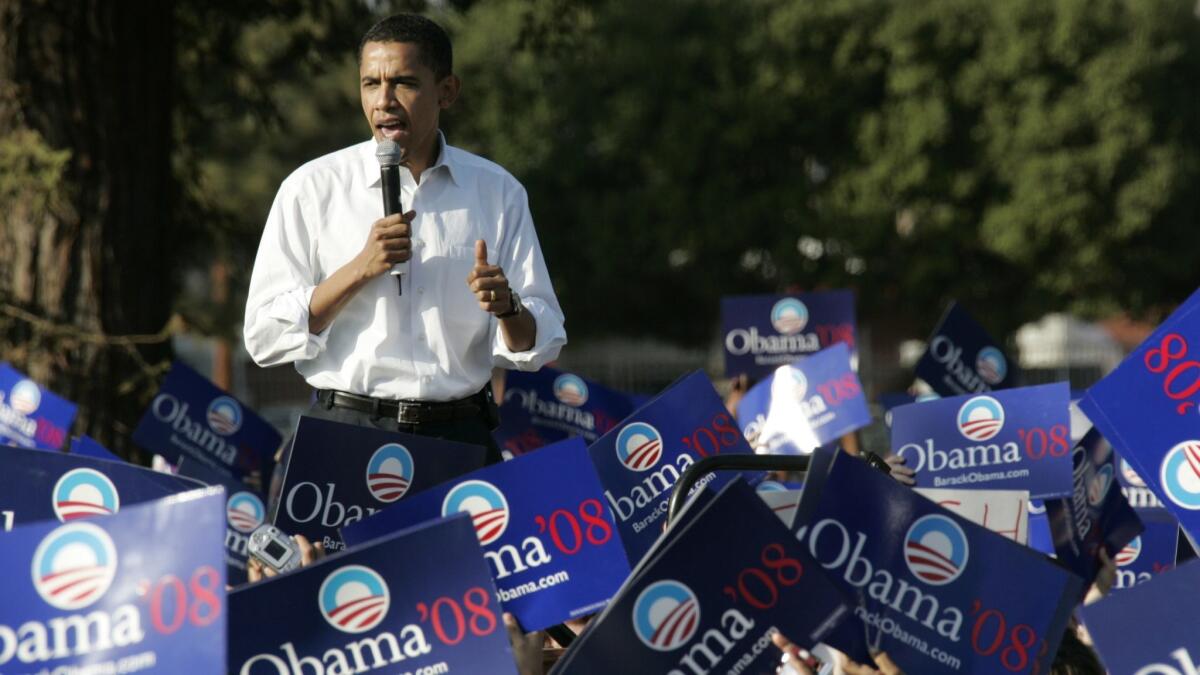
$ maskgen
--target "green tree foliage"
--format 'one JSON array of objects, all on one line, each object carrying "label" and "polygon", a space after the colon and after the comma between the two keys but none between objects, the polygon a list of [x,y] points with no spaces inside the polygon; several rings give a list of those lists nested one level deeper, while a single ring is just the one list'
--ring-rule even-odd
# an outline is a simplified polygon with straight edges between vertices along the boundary
[{"label": "green tree foliage", "polygon": [[665,3],[500,0],[478,3],[452,21],[465,94],[451,121],[452,139],[509,166],[527,185],[552,272],[575,334],[653,334],[690,343],[708,339],[720,294],[838,286],[856,287],[865,316],[903,319],[917,333],[927,329],[949,297],[985,310],[992,326],[1003,331],[1050,310],[1160,312],[1195,287],[1196,247],[1178,246],[1197,225],[1200,142],[1194,85],[1200,72],[1197,23],[1187,4],[1166,0],[1012,0],[996,4],[969,0],[829,0],[824,2],[683,0]]}]

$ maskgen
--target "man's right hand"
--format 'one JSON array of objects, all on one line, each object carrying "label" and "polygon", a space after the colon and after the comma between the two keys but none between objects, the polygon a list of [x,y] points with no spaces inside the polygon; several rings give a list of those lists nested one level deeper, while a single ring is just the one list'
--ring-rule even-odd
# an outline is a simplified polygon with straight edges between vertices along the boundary
[{"label": "man's right hand", "polygon": [[360,274],[364,280],[379,276],[389,271],[394,264],[405,262],[411,258],[412,247],[411,238],[411,223],[415,215],[415,210],[402,214],[395,214],[375,221],[368,235],[367,240],[358,257]]}]

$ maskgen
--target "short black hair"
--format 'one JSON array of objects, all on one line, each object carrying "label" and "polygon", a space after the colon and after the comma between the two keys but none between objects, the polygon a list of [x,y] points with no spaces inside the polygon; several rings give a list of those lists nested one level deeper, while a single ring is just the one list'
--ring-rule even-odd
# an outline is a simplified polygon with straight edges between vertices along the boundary
[{"label": "short black hair", "polygon": [[414,14],[404,13],[390,16],[379,21],[364,34],[359,45],[357,58],[360,63],[365,45],[369,42],[399,42],[415,44],[419,49],[422,63],[431,69],[439,81],[452,73],[453,61],[451,42],[447,34],[441,26],[428,18]]}]

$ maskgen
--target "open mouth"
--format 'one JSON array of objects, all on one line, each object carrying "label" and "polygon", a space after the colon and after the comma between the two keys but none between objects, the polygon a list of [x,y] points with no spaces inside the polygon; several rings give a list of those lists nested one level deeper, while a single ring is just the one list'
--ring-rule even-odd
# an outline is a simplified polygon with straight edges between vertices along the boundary
[{"label": "open mouth", "polygon": [[395,141],[408,132],[408,128],[407,124],[399,120],[388,120],[376,124],[375,127],[383,138]]}]

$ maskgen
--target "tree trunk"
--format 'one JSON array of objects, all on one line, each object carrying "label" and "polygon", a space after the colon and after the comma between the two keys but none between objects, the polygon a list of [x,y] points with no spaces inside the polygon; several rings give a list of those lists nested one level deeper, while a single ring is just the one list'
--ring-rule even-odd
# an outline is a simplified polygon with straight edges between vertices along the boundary
[{"label": "tree trunk", "polygon": [[[171,358],[170,344],[166,340],[134,346],[116,343],[105,336],[158,333],[169,319],[175,295],[177,253],[171,248],[172,208],[177,196],[171,163],[172,103],[174,64],[173,3],[157,0],[0,0],[0,310],[0,346],[2,357],[46,387],[81,405],[74,432],[88,434],[126,457],[134,454],[128,437],[156,387],[157,370]],[[37,319],[17,318],[23,310]]]}]

